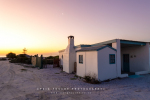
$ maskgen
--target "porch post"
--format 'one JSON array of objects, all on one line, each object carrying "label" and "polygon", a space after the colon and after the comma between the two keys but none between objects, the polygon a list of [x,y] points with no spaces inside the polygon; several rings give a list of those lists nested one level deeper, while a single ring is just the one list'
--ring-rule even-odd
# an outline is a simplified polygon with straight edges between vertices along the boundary
[{"label": "porch post", "polygon": [[117,48],[116,46],[117,52],[117,64],[116,62],[117,66],[117,76],[120,77],[121,77],[121,50],[120,43],[120,39],[116,39],[117,45],[116,43]]},{"label": "porch post", "polygon": [[148,48],[149,60],[149,74],[150,72],[150,43],[149,42],[146,44]]}]

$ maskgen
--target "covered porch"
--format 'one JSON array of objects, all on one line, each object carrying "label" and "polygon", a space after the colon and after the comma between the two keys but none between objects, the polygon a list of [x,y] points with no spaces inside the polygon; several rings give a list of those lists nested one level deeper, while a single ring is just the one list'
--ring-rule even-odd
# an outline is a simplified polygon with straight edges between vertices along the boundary
[{"label": "covered porch", "polygon": [[117,77],[128,77],[130,75],[134,75],[134,74],[138,75],[141,74],[145,74],[150,73],[150,43],[148,42],[134,41],[130,40],[118,39],[115,39],[107,41],[99,43],[97,43],[90,46],[104,45],[108,45],[116,49],[117,50],[116,59],[117,73]]},{"label": "covered porch", "polygon": [[147,74],[149,70],[149,44],[148,44],[144,42],[131,41],[125,40],[120,40],[120,47],[121,63],[121,74],[135,75],[136,73],[136,75],[143,74]]}]

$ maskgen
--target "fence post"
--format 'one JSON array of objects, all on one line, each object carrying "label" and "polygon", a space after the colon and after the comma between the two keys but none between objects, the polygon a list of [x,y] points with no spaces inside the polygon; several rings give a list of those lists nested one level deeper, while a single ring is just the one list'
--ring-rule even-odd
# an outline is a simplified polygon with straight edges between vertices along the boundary
[{"label": "fence post", "polygon": [[55,66],[54,61],[54,57],[53,60],[53,69]]},{"label": "fence post", "polygon": [[36,67],[38,67],[38,53],[36,56]]},{"label": "fence post", "polygon": [[41,64],[40,69],[43,69],[43,55],[41,55]]}]

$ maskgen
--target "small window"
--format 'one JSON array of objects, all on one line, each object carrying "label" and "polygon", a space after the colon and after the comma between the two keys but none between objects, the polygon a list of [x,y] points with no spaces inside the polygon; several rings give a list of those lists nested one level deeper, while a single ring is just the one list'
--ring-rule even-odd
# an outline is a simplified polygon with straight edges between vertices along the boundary
[{"label": "small window", "polygon": [[63,56],[62,54],[62,58],[63,60]]},{"label": "small window", "polygon": [[109,63],[111,64],[115,64],[115,54],[110,54],[109,57]]},{"label": "small window", "polygon": [[83,65],[83,55],[79,55],[79,63],[82,63]]}]

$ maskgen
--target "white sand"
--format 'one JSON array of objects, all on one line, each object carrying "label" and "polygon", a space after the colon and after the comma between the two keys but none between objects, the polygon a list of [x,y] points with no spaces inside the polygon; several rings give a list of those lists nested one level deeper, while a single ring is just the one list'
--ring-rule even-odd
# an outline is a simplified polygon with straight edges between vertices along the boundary
[{"label": "white sand", "polygon": [[[42,69],[38,70],[37,68],[28,68],[18,65],[9,63],[8,61],[0,61],[0,100],[77,100],[81,100],[85,99],[90,100],[149,100],[150,98],[150,74],[146,75],[143,75],[143,77],[135,78],[126,78],[119,80],[120,79],[113,80],[109,82],[102,82],[102,84],[98,84],[94,85],[94,84],[85,83],[80,79],[72,80],[69,78],[74,78],[74,74],[68,74],[64,72],[63,72],[58,68],[53,68],[49,65],[47,69]],[[85,88],[102,88],[106,90],[83,90],[70,90],[73,88],[80,88],[78,89]],[[53,90],[53,88],[69,88],[69,90],[68,91],[64,90]],[[27,71],[21,71],[21,69],[27,69]],[[38,90],[36,89],[43,88],[45,89],[43,90]],[[73,94],[63,94],[69,92]],[[46,89],[50,88],[49,89],[51,90],[45,90]],[[74,94],[78,92],[81,92],[77,94]],[[53,92],[57,92],[57,94],[55,93]]]}]

